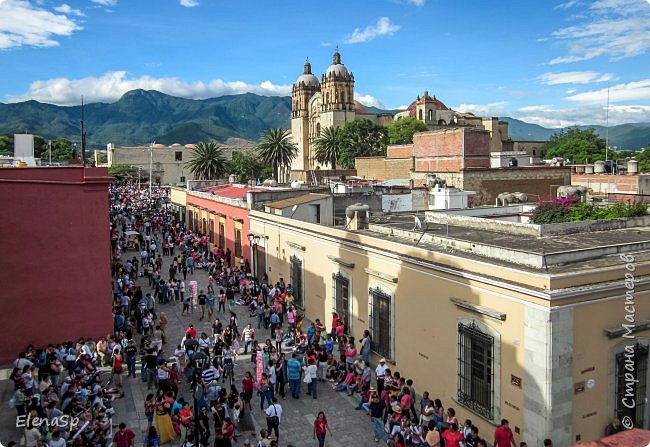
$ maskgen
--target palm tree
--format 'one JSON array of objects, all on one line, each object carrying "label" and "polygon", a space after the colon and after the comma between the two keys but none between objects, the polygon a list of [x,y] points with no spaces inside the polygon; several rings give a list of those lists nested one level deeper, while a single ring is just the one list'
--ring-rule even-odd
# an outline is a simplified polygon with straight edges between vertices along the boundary
[{"label": "palm tree", "polygon": [[267,163],[273,166],[273,175],[274,179],[278,180],[278,171],[280,167],[287,167],[291,165],[291,160],[297,156],[298,152],[298,148],[285,129],[279,128],[270,128],[263,136],[261,141],[257,147],[259,155],[263,162]]},{"label": "palm tree", "polygon": [[190,169],[196,180],[210,180],[218,178],[224,171],[226,161],[221,148],[215,141],[207,141],[205,142],[199,142],[195,147],[192,158],[184,165]]},{"label": "palm tree", "polygon": [[331,169],[336,169],[336,164],[345,145],[345,136],[342,128],[336,127],[327,127],[322,132],[320,136],[315,141],[315,158],[320,163],[328,163]]}]

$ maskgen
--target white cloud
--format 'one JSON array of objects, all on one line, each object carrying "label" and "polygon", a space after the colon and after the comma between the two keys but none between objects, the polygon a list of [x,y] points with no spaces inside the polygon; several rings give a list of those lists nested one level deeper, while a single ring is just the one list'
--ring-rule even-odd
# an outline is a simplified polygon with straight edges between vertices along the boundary
[{"label": "white cloud", "polygon": [[91,0],[92,2],[93,3],[104,6],[109,7],[115,6],[117,4],[117,0]]},{"label": "white cloud", "polygon": [[47,47],[60,45],[54,38],[64,36],[70,36],[74,31],[82,29],[73,19],[64,14],[59,14],[34,6],[28,0],[0,0],[0,49],[5,49],[24,46]]},{"label": "white cloud", "polygon": [[250,92],[262,95],[275,96],[282,96],[289,95],[291,91],[291,85],[276,85],[267,80],[257,85],[250,84],[240,81],[227,82],[222,80],[213,80],[208,82],[198,81],[191,83],[184,82],[174,78],[156,78],[148,76],[143,76],[136,78],[129,77],[126,71],[115,71],[106,73],[99,77],[89,77],[78,79],[57,78],[33,82],[27,92],[7,98],[12,102],[17,102],[32,99],[43,102],[61,105],[74,105],[79,103],[81,95],[89,102],[113,102],[117,100],[128,91],[136,89],[155,90],[168,94],[185,98],[200,99]]},{"label": "white cloud", "polygon": [[196,0],[179,0],[180,5],[189,8],[191,8],[199,5],[199,2]]},{"label": "white cloud", "polygon": [[587,103],[607,104],[608,89],[610,103],[646,100],[650,100],[650,79],[646,79],[627,83],[614,85],[609,87],[577,94],[564,98],[565,100]]},{"label": "white cloud", "polygon": [[567,42],[569,54],[552,59],[549,64],[569,63],[587,60],[600,56],[607,56],[614,60],[626,58],[644,54],[650,47],[650,9],[643,0],[601,0],[593,3],[576,19],[580,21],[576,25],[563,28],[551,33],[554,39]]},{"label": "white cloud", "polygon": [[565,93],[568,95],[570,95],[576,92],[578,90],[574,88],[570,88],[565,91]]},{"label": "white cloud", "polygon": [[362,95],[356,92],[355,92],[354,96],[355,100],[359,102],[365,106],[370,106],[380,108],[384,108],[383,104],[376,98],[374,96],[370,95]]},{"label": "white cloud", "polygon": [[419,7],[423,6],[426,2],[426,0],[407,0],[409,4],[415,5],[415,6]]},{"label": "white cloud", "polygon": [[609,73],[605,74],[601,74],[593,71],[568,71],[570,72],[550,73],[545,73],[539,76],[538,79],[541,83],[549,85],[566,84],[583,84],[599,82],[604,82],[612,80],[613,76]]},{"label": "white cloud", "polygon": [[80,10],[71,8],[69,5],[65,3],[57,7],[54,7],[53,10],[59,12],[63,14],[69,15],[84,16],[85,14]]},{"label": "white cloud", "polygon": [[347,37],[345,38],[344,43],[351,44],[367,42],[378,36],[387,35],[391,35],[399,30],[400,26],[391,24],[389,17],[380,17],[375,25],[370,25],[363,29],[357,28]]},{"label": "white cloud", "polygon": [[[531,123],[551,128],[564,127],[576,125],[605,125],[605,107],[596,105],[579,108],[558,108],[547,105],[537,105],[533,106],[522,107],[512,114],[513,117]],[[646,122],[650,121],[650,106],[646,105],[610,105],[608,121],[610,125],[638,122]]]},{"label": "white cloud", "polygon": [[501,101],[485,104],[466,104],[464,103],[454,107],[451,109],[461,112],[466,112],[472,113],[479,116],[503,116],[507,114],[507,112],[505,108],[509,102]]}]

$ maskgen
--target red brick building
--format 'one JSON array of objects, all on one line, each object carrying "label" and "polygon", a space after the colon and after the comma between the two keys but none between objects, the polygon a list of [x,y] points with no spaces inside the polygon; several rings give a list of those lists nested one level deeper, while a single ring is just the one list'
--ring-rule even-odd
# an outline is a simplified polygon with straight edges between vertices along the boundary
[{"label": "red brick building", "polygon": [[111,283],[108,187],[112,180],[106,168],[63,167],[59,168],[0,168],[0,202],[3,210],[0,222],[0,273],[2,313],[0,319],[3,335],[0,339],[0,363],[9,363],[28,343],[40,347],[50,343],[64,342],[82,337],[98,337],[112,332],[112,290]]}]

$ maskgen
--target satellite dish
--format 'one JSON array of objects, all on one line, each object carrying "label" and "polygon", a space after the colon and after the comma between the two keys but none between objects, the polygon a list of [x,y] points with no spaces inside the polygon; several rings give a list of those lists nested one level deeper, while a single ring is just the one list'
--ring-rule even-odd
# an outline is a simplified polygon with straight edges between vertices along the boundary
[{"label": "satellite dish", "polygon": [[420,219],[418,216],[414,216],[414,226],[413,230],[422,230],[422,224]]}]

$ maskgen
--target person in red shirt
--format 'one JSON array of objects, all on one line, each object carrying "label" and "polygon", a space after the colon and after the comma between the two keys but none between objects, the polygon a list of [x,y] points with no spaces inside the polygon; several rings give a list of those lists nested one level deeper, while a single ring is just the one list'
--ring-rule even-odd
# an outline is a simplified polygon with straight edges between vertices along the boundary
[{"label": "person in red shirt", "polygon": [[458,424],[452,422],[449,429],[444,431],[441,436],[444,439],[446,447],[460,447],[462,442],[464,444],[464,438],[463,434],[459,431]]},{"label": "person in red shirt", "polygon": [[506,418],[501,420],[501,425],[495,429],[494,436],[494,447],[510,447],[510,445],[516,447],[516,445],[513,434],[509,426],[509,422]]},{"label": "person in red shirt", "polygon": [[130,429],[126,428],[126,424],[122,422],[119,425],[119,430],[115,434],[113,438],[113,443],[114,441],[116,447],[134,447],[135,433]]},{"label": "person in red shirt", "polygon": [[323,411],[320,411],[317,416],[316,420],[314,422],[314,439],[318,438],[319,447],[324,447],[325,437],[328,430],[332,434],[331,430],[329,427],[327,420]]},{"label": "person in red shirt", "polygon": [[185,333],[191,335],[193,339],[196,339],[197,332],[193,325],[191,323]]},{"label": "person in red shirt", "polygon": [[251,373],[246,371],[244,378],[242,379],[243,403],[241,410],[240,417],[244,415],[246,404],[248,404],[250,412],[252,411],[251,400],[253,396],[254,388],[254,381]]}]

